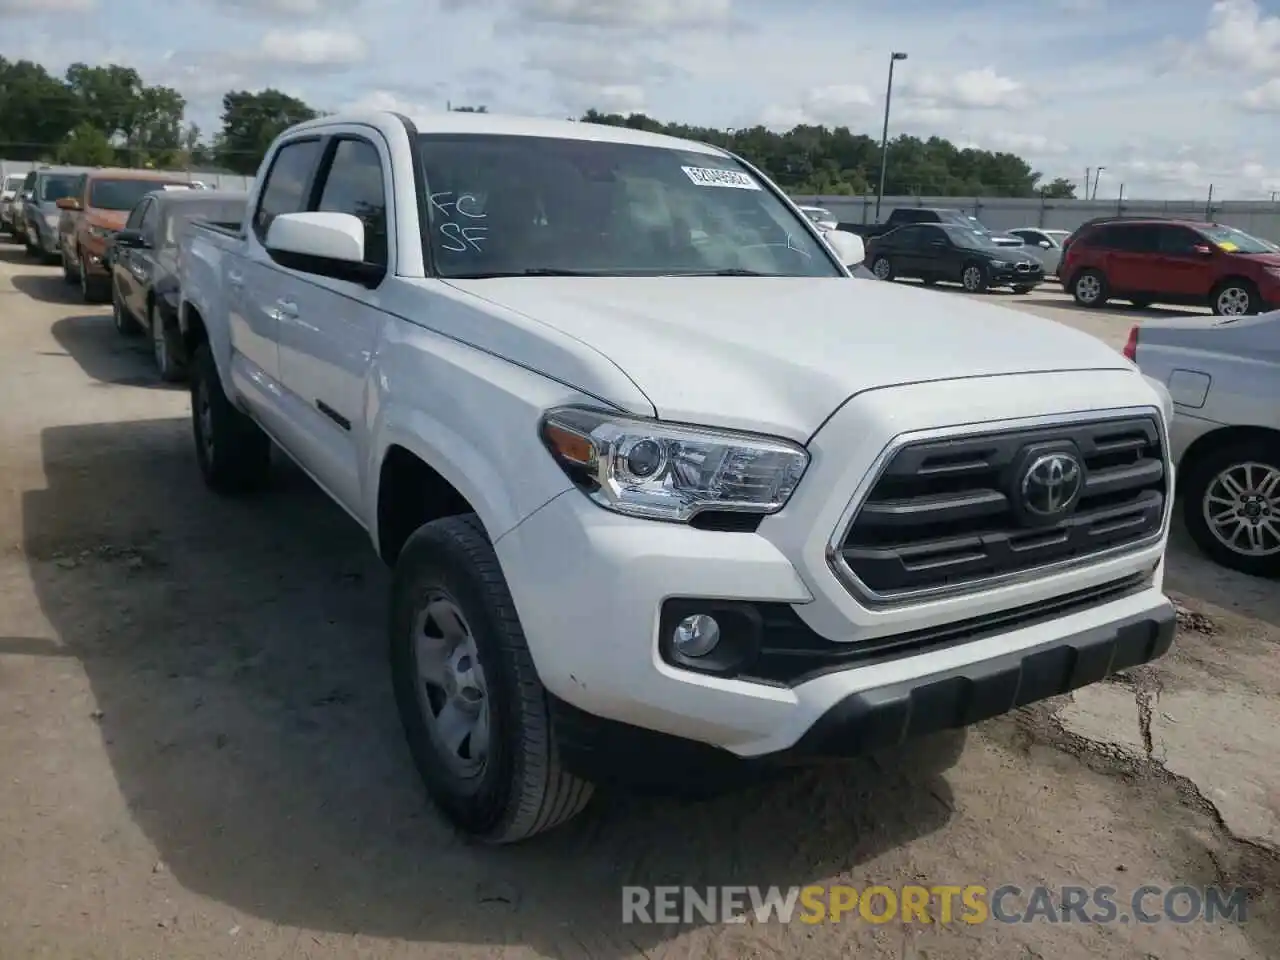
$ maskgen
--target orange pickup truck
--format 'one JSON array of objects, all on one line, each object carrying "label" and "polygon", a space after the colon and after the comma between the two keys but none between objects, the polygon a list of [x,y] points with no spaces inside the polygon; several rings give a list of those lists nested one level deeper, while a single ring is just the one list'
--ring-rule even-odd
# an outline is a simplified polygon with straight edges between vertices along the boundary
[{"label": "orange pickup truck", "polygon": [[190,189],[198,185],[180,173],[167,173],[149,170],[100,168],[85,173],[71,195],[56,202],[62,213],[59,224],[62,266],[67,283],[79,283],[84,302],[100,302],[108,297],[110,272],[104,260],[108,242],[124,225],[130,211],[144,195],[158,189]]}]

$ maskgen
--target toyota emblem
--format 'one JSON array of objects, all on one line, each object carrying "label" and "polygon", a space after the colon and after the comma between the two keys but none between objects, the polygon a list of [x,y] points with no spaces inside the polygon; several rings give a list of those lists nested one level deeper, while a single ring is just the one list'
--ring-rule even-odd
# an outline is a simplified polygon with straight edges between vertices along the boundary
[{"label": "toyota emblem", "polygon": [[1073,507],[1083,488],[1083,466],[1078,458],[1066,452],[1053,452],[1036,457],[1026,468],[1021,481],[1021,494],[1023,506],[1028,513],[1041,518],[1060,517]]}]

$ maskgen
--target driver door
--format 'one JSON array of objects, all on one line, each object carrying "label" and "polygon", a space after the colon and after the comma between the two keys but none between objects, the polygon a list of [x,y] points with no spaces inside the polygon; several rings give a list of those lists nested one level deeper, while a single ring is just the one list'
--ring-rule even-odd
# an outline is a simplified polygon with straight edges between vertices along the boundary
[{"label": "driver door", "polygon": [[[141,317],[146,292],[140,289],[140,266],[137,258],[138,250],[119,246],[112,244],[112,276],[120,301],[133,316]],[[141,230],[145,217],[154,203],[152,198],[146,197],[131,210],[124,229]]]}]

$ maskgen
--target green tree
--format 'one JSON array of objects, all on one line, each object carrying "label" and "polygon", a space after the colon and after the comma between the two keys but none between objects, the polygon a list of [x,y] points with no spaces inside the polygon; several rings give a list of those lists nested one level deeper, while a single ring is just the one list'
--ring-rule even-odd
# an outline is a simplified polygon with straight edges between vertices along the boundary
[{"label": "green tree", "polygon": [[90,122],[80,122],[57,148],[54,157],[56,161],[70,165],[89,166],[110,166],[116,163],[116,149],[105,134]]},{"label": "green tree", "polygon": [[65,84],[39,64],[27,60],[9,61],[0,56],[0,154],[12,160],[33,161],[51,157],[56,147],[76,125],[78,116],[75,96]]},{"label": "green tree", "polygon": [[[590,108],[580,121],[642,129],[705,142],[728,148],[767,173],[784,189],[799,195],[864,195],[873,192],[879,181],[881,150],[877,140],[848,128],[802,125],[781,134],[761,126],[731,131],[678,124],[666,124],[642,114],[609,114]],[[959,147],[942,137],[921,138],[903,135],[889,142],[886,193],[892,195],[979,196],[1001,195],[1024,197],[1035,196],[1039,174],[1017,155]]]},{"label": "green tree", "polygon": [[1047,199],[1076,199],[1076,187],[1075,183],[1066,178],[1059,177],[1040,188],[1041,195]]},{"label": "green tree", "polygon": [[254,175],[272,141],[288,127],[318,117],[317,111],[304,102],[271,87],[260,92],[238,91],[228,92],[223,98],[222,129],[215,140],[214,155],[219,165],[242,175]]}]

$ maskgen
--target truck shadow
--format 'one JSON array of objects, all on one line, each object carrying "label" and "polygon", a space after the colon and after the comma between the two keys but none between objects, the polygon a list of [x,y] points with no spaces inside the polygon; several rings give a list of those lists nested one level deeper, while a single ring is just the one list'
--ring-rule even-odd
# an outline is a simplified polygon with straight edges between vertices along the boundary
[{"label": "truck shadow", "polygon": [[50,328],[54,338],[90,379],[103,384],[148,387],[159,389],[185,391],[187,385],[167,383],[161,379],[153,361],[151,345],[146,337],[124,337],[117,331],[109,313],[65,317],[55,322]]},{"label": "truck shadow", "polygon": [[[620,957],[659,947],[681,931],[668,927],[621,924],[622,885],[692,884],[805,885],[846,871],[943,827],[953,807],[947,782],[912,754],[912,769],[866,763],[808,771],[770,785],[699,803],[603,796],[579,820],[522,846],[497,849],[474,846],[458,838],[430,809],[402,739],[385,666],[384,610],[389,578],[360,530],[295,468],[279,466],[272,489],[252,500],[228,503],[205,493],[196,469],[186,420],[166,419],[50,428],[41,434],[46,487],[23,495],[24,548],[41,607],[62,641],[47,652],[79,659],[93,687],[104,746],[130,812],[176,880],[189,889],[270,921],[315,930],[448,943],[528,945],[540,955]],[[13,638],[28,653],[41,641]]]}]

